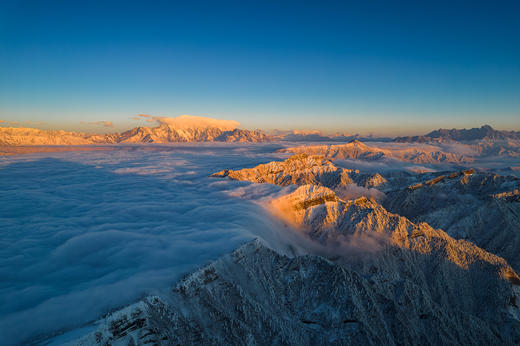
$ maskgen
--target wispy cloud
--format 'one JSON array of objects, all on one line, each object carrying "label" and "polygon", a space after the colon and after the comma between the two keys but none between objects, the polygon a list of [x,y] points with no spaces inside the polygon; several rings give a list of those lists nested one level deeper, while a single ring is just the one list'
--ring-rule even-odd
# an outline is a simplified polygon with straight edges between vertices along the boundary
[{"label": "wispy cloud", "polygon": [[206,117],[190,115],[183,115],[176,117],[156,116],[145,114],[139,114],[132,119],[137,120],[142,120],[143,117],[149,123],[155,122],[160,125],[167,125],[178,129],[199,128],[218,128],[222,130],[232,130],[238,128],[240,124],[239,122],[232,120],[217,119]]},{"label": "wispy cloud", "polygon": [[113,127],[114,125],[112,121],[104,121],[88,122],[82,121],[79,123],[84,124],[96,125],[106,127]]}]

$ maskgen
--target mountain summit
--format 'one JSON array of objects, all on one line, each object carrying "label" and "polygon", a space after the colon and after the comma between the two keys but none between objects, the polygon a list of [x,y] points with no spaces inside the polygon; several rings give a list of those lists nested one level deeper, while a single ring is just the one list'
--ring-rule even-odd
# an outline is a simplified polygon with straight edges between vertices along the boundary
[{"label": "mountain summit", "polygon": [[264,142],[270,140],[270,137],[259,131],[254,131],[238,129],[239,123],[235,121],[215,119],[203,117],[184,115],[175,118],[161,117],[153,117],[141,115],[159,123],[159,126],[153,127],[140,126],[120,133],[114,133],[102,135],[91,135],[79,132],[53,131],[25,128],[0,128],[0,145],[74,145],[120,143],[160,143],[183,142]]},{"label": "mountain summit", "polygon": [[463,129],[442,129],[435,130],[423,136],[418,136],[398,137],[393,140],[396,142],[428,142],[433,141],[437,142],[450,141],[462,141],[487,140],[520,139],[520,131],[502,131],[493,129],[490,125],[484,125],[479,128]]}]

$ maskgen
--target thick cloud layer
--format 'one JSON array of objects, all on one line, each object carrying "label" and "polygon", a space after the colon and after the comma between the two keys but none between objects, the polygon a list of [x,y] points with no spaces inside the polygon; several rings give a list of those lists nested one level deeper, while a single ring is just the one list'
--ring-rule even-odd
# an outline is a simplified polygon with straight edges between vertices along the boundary
[{"label": "thick cloud layer", "polygon": [[[209,178],[210,174],[223,169],[239,169],[286,158],[287,154],[275,153],[281,144],[239,145],[200,144],[117,146],[104,150],[31,154],[0,158],[0,287],[0,334],[4,345],[16,344],[55,331],[79,326],[123,305],[131,303],[146,294],[158,294],[167,289],[184,274],[237,247],[242,243],[255,237],[261,237],[278,250],[297,254],[312,248],[314,253],[324,253],[331,249],[321,249],[269,214],[264,205],[276,195],[290,191],[293,187],[283,188],[267,184],[254,184],[227,179]],[[367,171],[383,171],[390,168],[411,170],[415,165],[398,166],[391,162],[371,163],[339,160],[335,163]],[[352,188],[343,190],[342,198],[354,198],[363,195],[380,198],[381,194],[374,189]],[[364,249],[365,243],[359,244],[349,240],[348,246]]]},{"label": "thick cloud layer", "polygon": [[207,177],[216,169],[252,166],[272,160],[265,152],[275,151],[269,146],[229,146],[223,147],[183,146],[154,146],[137,149],[131,147],[110,151],[51,153],[3,158],[0,165],[0,319],[0,332],[3,344],[19,343],[41,334],[80,325],[113,309],[132,302],[144,294],[157,294],[171,286],[182,275],[235,248],[246,241],[277,227],[260,205],[231,193],[249,184]]}]

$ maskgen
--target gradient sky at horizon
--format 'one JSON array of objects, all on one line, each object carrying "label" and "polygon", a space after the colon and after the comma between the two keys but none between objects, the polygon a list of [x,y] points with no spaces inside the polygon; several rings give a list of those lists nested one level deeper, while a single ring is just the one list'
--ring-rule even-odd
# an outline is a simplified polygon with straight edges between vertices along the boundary
[{"label": "gradient sky at horizon", "polygon": [[[392,1],[350,2],[184,1],[41,1],[5,0],[0,3],[0,120],[20,122],[20,126],[61,129],[112,131],[147,124],[133,119],[139,113],[171,117],[187,114],[237,120],[244,128],[281,129],[319,129],[329,132],[392,134],[420,134],[439,127],[469,128],[489,124],[499,129],[520,130],[520,1]],[[101,120],[114,122],[114,128],[102,127]]]}]

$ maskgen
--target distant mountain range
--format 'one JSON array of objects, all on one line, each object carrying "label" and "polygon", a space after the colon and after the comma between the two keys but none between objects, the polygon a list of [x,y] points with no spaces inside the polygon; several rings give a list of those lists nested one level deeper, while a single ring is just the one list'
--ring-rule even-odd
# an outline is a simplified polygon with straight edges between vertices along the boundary
[{"label": "distant mountain range", "polygon": [[467,156],[441,151],[431,146],[424,146],[424,148],[404,148],[384,149],[376,147],[368,146],[358,140],[354,140],[346,144],[328,145],[303,146],[281,149],[280,152],[296,154],[303,153],[311,155],[322,155],[331,160],[340,159],[348,159],[368,161],[375,161],[387,159],[395,159],[400,161],[427,164],[442,163],[449,163],[458,164],[472,162],[473,158]]},{"label": "distant mountain range", "polygon": [[455,141],[459,142],[476,141],[513,140],[520,140],[520,131],[504,131],[494,130],[490,125],[485,125],[479,128],[465,129],[439,129],[422,136],[412,136],[391,138],[340,134],[327,136],[318,131],[277,131],[271,136],[257,130],[246,130],[237,128],[238,122],[185,115],[176,118],[153,117],[160,124],[155,127],[139,126],[121,133],[95,134],[88,134],[80,132],[72,132],[60,130],[44,130],[32,128],[14,128],[0,127],[0,146],[27,145],[79,145],[125,143],[161,143],[184,142],[256,142],[279,141],[304,142],[352,142],[369,141],[409,143],[434,143]]},{"label": "distant mountain range", "polygon": [[182,142],[263,142],[271,140],[269,136],[259,131],[241,130],[243,129],[224,130],[218,127],[188,128],[177,128],[168,124],[163,124],[156,127],[137,127],[121,133],[114,133],[102,135],[91,135],[79,132],[69,132],[61,130],[57,131],[51,131],[27,128],[0,128],[0,145],[74,145],[97,144],[122,143],[159,143]]},{"label": "distant mountain range", "polygon": [[502,131],[493,129],[490,125],[485,125],[479,128],[465,129],[439,129],[422,136],[416,136],[398,137],[393,140],[396,142],[400,142],[404,143],[411,142],[418,142],[422,143],[427,142],[463,141],[488,140],[520,139],[520,131]]}]

